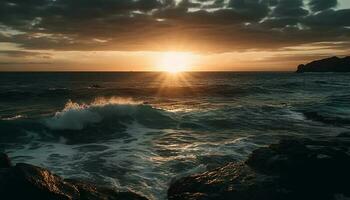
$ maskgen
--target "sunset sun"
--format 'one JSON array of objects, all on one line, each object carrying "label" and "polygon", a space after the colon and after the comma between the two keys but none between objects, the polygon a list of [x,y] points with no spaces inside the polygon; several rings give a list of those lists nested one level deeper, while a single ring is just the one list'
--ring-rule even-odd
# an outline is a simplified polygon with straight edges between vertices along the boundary
[{"label": "sunset sun", "polygon": [[178,52],[166,52],[161,55],[158,65],[159,70],[171,73],[176,73],[180,72],[187,71],[189,70],[192,59],[191,60],[191,55],[190,53]]}]

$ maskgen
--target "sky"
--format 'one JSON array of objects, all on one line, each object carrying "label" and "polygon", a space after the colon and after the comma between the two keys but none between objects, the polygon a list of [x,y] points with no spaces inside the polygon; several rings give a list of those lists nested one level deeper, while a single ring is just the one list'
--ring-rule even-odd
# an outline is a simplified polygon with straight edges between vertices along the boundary
[{"label": "sky", "polygon": [[0,71],[145,71],[178,69],[200,71],[294,71],[299,64],[331,56],[345,56],[350,54],[350,0],[0,0]]}]

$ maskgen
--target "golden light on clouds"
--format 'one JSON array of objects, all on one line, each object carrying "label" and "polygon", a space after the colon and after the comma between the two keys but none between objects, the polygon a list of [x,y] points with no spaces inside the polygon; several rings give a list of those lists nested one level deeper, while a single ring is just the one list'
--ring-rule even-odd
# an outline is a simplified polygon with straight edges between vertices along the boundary
[{"label": "golden light on clouds", "polygon": [[333,45],[342,45],[346,47],[347,43],[335,42],[329,43],[323,42],[321,43],[314,43],[307,45],[301,45],[285,48],[279,51],[256,51],[205,53],[185,51],[170,51],[166,50],[162,51],[68,51],[46,50],[27,50],[8,44],[0,43],[0,70],[5,71],[104,71],[165,71],[173,73],[184,71],[294,71],[297,65],[312,60],[334,55],[348,55],[347,49],[333,49]]}]

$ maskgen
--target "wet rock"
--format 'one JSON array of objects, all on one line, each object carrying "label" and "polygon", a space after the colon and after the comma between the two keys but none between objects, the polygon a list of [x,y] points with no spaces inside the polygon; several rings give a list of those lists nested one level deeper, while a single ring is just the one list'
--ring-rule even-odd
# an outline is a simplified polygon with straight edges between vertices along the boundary
[{"label": "wet rock", "polygon": [[89,86],[89,88],[98,89],[103,88],[103,87],[97,84],[93,84]]},{"label": "wet rock", "polygon": [[350,179],[350,157],[347,153],[348,149],[343,148],[337,143],[333,142],[327,143],[323,142],[317,143],[313,141],[283,140],[278,144],[273,144],[266,148],[261,148],[253,152],[253,153],[245,163],[255,170],[262,173],[279,177],[279,182],[282,187],[291,191],[299,198],[302,196],[309,196],[309,198],[328,199],[332,199],[333,196],[338,193],[350,195],[350,186],[348,182]]},{"label": "wet rock", "polygon": [[53,174],[47,170],[42,168],[27,164],[20,163],[15,166],[10,168],[0,171],[0,193],[2,197],[1,199],[29,199],[45,200],[43,199],[64,200],[79,199],[79,192],[76,187],[71,184],[65,182],[58,176]]},{"label": "wet rock", "polygon": [[243,200],[259,200],[263,199],[276,200],[293,200],[297,199],[302,200],[316,199],[321,200],[332,200],[339,196],[350,197],[350,168],[349,143],[342,144],[340,141],[333,138],[328,141],[317,141],[306,139],[292,140],[294,139],[283,140],[279,143],[255,150],[245,162],[235,163],[231,163],[219,168],[199,174],[179,179],[172,184],[168,191],[168,196],[169,200],[222,200],[226,199]]},{"label": "wet rock", "polygon": [[233,199],[242,200],[251,199],[270,199],[284,196],[284,191],[275,191],[274,189],[278,187],[278,184],[275,177],[265,175],[257,173],[248,166],[243,163],[230,163],[225,166],[204,173],[183,178],[172,184],[168,191],[168,199],[171,200],[224,200]]},{"label": "wet rock", "polygon": [[342,132],[344,133],[340,133],[337,137],[348,138],[350,138],[350,132]]},{"label": "wet rock", "polygon": [[[14,166],[5,163],[4,167],[0,167],[0,200],[23,200],[27,199],[44,200],[146,200],[148,199],[130,191],[116,191],[116,190],[104,187],[98,187],[93,184],[70,180],[64,180],[60,177],[43,168],[37,167],[29,164],[19,163]],[[8,156],[4,154],[1,158],[1,161],[6,159],[9,161]]]},{"label": "wet rock", "polygon": [[80,193],[80,199],[83,200],[146,200],[148,199],[144,197],[131,191],[118,191],[114,189],[106,187],[99,187],[95,185],[81,181],[68,179],[66,181],[76,186],[78,189]]},{"label": "wet rock", "polygon": [[0,153],[0,168],[7,168],[11,167],[11,162],[8,156],[4,153]]}]

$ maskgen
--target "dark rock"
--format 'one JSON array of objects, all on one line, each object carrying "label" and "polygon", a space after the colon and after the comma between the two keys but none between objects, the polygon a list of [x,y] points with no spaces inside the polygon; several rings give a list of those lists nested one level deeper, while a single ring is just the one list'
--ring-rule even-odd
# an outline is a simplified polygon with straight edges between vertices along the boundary
[{"label": "dark rock", "polygon": [[99,89],[103,87],[97,84],[92,84],[94,85],[90,85],[89,88],[92,88]]},{"label": "dark rock", "polygon": [[183,178],[177,181],[171,185],[168,191],[168,200],[226,200],[233,199],[241,200],[256,199],[273,199],[282,198],[286,195],[284,191],[274,191],[278,187],[278,183],[275,177],[265,175],[257,173],[251,168],[243,163],[229,163],[228,165],[204,173]]},{"label": "dark rock", "polygon": [[80,199],[83,200],[146,200],[148,199],[131,191],[118,191],[114,189],[106,187],[98,187],[92,184],[75,180],[68,179],[66,181],[76,186],[78,189],[80,193]]},{"label": "dark rock", "polygon": [[56,200],[64,200],[79,199],[79,192],[75,186],[62,180],[59,176],[53,174],[47,170],[42,168],[27,164],[20,163],[15,166],[1,171],[0,172],[0,192],[2,199],[15,199],[29,199],[44,200],[49,199]]},{"label": "dark rock", "polygon": [[350,138],[350,132],[342,132],[344,133],[340,133],[337,137],[348,138]]},{"label": "dark rock", "polygon": [[350,72],[350,56],[349,56],[342,58],[336,57],[332,57],[320,60],[318,60],[311,62],[307,64],[306,65],[302,64],[298,66],[297,73],[310,72]]},{"label": "dark rock", "polygon": [[[23,200],[27,199],[44,200],[146,200],[148,199],[131,191],[117,191],[113,189],[105,187],[98,187],[93,184],[70,180],[64,180],[60,177],[43,168],[37,167],[29,164],[19,163],[15,166],[11,167],[10,163],[5,163],[4,167],[0,167],[0,200]],[[1,156],[6,159],[0,159],[2,160],[9,161],[8,157],[5,154]]]},{"label": "dark rock", "polygon": [[4,153],[0,153],[0,168],[7,168],[11,167],[11,162],[8,156]]},{"label": "dark rock", "polygon": [[350,157],[347,152],[349,151],[349,143],[342,144],[341,140],[336,141],[333,137],[329,142],[327,140],[317,141],[306,139],[296,140],[290,139],[286,140],[282,140],[277,144],[255,150],[245,162],[237,163],[231,163],[219,168],[200,174],[182,178],[174,182],[170,187],[168,191],[168,198],[171,200],[179,199],[184,200],[193,200],[197,199],[214,200],[234,199],[241,200],[293,200],[297,199],[304,200],[314,199],[323,200],[333,200],[337,195],[350,197]]},{"label": "dark rock", "polygon": [[[252,153],[252,154],[246,162],[250,167],[259,172],[270,175],[278,176],[280,184],[285,188],[287,188],[295,193],[295,195],[309,195],[310,198],[316,194],[320,195],[319,198],[330,197],[325,199],[328,199],[338,193],[348,193],[350,196],[350,185],[346,183],[350,180],[350,157],[347,153],[347,149],[340,148],[339,146],[320,145],[316,145],[311,141],[282,140],[279,144],[270,145],[270,147],[258,149]],[[306,146],[310,144],[310,148]]]}]

